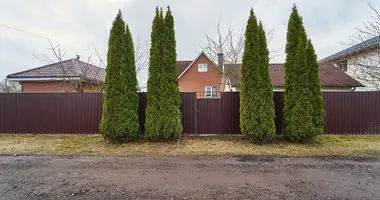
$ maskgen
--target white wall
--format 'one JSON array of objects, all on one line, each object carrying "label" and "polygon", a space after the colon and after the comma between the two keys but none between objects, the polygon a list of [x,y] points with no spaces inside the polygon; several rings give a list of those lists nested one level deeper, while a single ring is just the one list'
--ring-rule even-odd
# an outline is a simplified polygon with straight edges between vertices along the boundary
[{"label": "white wall", "polygon": [[231,85],[231,87],[227,85],[226,85],[224,89],[224,92],[234,92],[238,91],[236,87],[232,87]]},{"label": "white wall", "polygon": [[[374,80],[370,75],[366,74],[370,72],[372,73],[376,73],[375,77],[380,77],[380,48],[378,45],[378,47],[370,49],[370,50],[363,52],[344,58],[345,59],[347,59],[347,74],[354,78],[361,83],[367,87],[360,87],[355,90],[359,91],[373,91],[380,90],[380,80]],[[377,69],[372,70],[370,70],[366,67],[361,67],[361,65],[370,66],[372,66]],[[334,64],[337,66],[337,63]],[[365,79],[367,80],[362,80]],[[368,80],[370,81],[365,81]]]}]

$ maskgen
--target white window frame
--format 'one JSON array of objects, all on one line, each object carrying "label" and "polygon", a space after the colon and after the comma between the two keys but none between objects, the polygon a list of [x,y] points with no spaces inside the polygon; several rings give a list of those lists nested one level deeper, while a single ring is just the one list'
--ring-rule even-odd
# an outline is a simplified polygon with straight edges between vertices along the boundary
[{"label": "white window frame", "polygon": [[215,86],[205,86],[205,97],[208,98],[216,98],[218,95],[218,88]]},{"label": "white window frame", "polygon": [[199,63],[198,66],[198,72],[208,72],[208,64],[206,63]]}]

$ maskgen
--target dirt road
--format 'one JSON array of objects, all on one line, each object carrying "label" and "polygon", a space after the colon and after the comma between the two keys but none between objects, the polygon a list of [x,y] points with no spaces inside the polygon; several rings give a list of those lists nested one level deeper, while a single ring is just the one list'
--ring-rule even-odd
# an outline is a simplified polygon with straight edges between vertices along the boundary
[{"label": "dirt road", "polygon": [[72,156],[68,157],[44,156],[0,156],[0,199],[124,199],[380,199],[380,160],[363,160],[311,158],[251,157],[161,157],[157,158],[147,157],[130,158],[124,157],[94,157]]}]

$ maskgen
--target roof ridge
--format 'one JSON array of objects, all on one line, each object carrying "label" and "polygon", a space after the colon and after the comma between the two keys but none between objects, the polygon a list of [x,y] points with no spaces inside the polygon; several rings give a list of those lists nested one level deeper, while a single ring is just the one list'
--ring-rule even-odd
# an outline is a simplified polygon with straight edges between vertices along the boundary
[{"label": "roof ridge", "polygon": [[7,75],[6,77],[17,75],[22,73],[29,72],[35,70],[41,69],[47,67],[49,67],[58,63],[61,63],[70,61],[72,59],[67,59],[69,60],[60,61],[53,63],[38,67],[29,69],[27,70],[22,71]]},{"label": "roof ridge", "polygon": [[105,68],[100,67],[90,63],[91,62],[85,62],[81,60],[79,60],[75,58],[72,58],[77,60],[75,61],[78,61],[84,64],[90,65],[90,66],[101,69],[105,70]]},{"label": "roof ridge", "polygon": [[[342,56],[349,54],[356,51],[362,50],[367,48],[372,47],[380,43],[380,35],[374,37],[361,42],[344,49],[322,59],[317,62],[323,62]],[[373,41],[373,43],[368,45],[365,44],[371,41]],[[348,51],[345,53],[343,52]],[[351,49],[353,50],[350,50]]]}]

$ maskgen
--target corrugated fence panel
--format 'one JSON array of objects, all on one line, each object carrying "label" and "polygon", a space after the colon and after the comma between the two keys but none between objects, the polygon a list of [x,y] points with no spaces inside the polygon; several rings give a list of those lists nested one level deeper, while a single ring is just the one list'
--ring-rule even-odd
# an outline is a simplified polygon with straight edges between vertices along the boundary
[{"label": "corrugated fence panel", "polygon": [[0,104],[1,108],[0,113],[0,133],[32,133],[34,134],[41,133],[58,134],[56,133],[77,134],[84,134],[99,133],[99,125],[101,117],[102,98],[102,94],[98,93],[21,93],[17,94],[0,94]]},{"label": "corrugated fence panel", "polygon": [[[42,127],[42,114],[41,110],[42,108],[42,103],[41,103],[46,96],[47,95],[41,96],[39,95],[41,94],[31,94],[27,95],[17,94],[17,101],[16,99],[17,106],[16,113],[17,116],[16,121],[17,125],[16,128],[16,132],[21,133],[41,133],[48,129],[45,128],[47,127]],[[58,113],[55,113],[56,116],[58,116]],[[46,106],[48,105],[43,105]]]},{"label": "corrugated fence panel", "polygon": [[221,100],[221,107],[222,111],[220,117],[221,121],[220,126],[221,126],[220,133],[223,134],[238,134],[241,132],[240,129],[240,122],[239,120],[240,116],[240,112],[239,93],[235,92],[224,92],[226,93],[222,93]]},{"label": "corrugated fence panel", "polygon": [[324,92],[323,95],[325,106],[325,112],[326,116],[325,121],[325,134],[380,134],[380,92]]},{"label": "corrugated fence panel", "polygon": [[[101,118],[103,99],[103,93],[22,93],[14,94],[0,93],[0,133],[47,133],[51,134],[64,133],[88,134],[95,133],[99,133],[99,125]],[[324,103],[325,107],[325,134],[380,134],[380,92],[323,92]],[[183,133],[192,134],[240,134],[239,121],[239,93],[235,92],[221,93],[219,98],[208,99],[204,98],[197,98],[196,93],[181,93],[182,102],[181,107],[182,117]],[[274,98],[276,118],[275,121],[277,133],[281,133],[283,117],[283,92],[274,92]],[[144,132],[146,100],[146,93],[140,93],[139,117],[140,121],[140,132]]]},{"label": "corrugated fence panel", "polygon": [[17,123],[17,112],[15,112],[17,108],[17,96],[13,94],[2,93],[2,95],[0,92],[0,132],[3,133],[15,133],[17,132],[16,128],[17,126],[16,121]]},{"label": "corrugated fence panel", "polygon": [[181,93],[181,97],[182,101],[181,106],[182,119],[183,133],[187,134],[191,134],[196,133],[196,93]]},{"label": "corrugated fence panel", "polygon": [[224,117],[226,116],[222,116],[221,108],[222,104],[222,99],[220,98],[210,99],[212,98],[200,98],[202,99],[197,99],[197,123],[196,127],[197,129],[197,133],[202,134],[214,134],[221,133],[225,130],[222,130],[221,121],[220,117]]},{"label": "corrugated fence panel", "polygon": [[142,134],[144,134],[145,130],[145,113],[146,109],[147,101],[146,93],[139,93],[139,116],[140,132]]},{"label": "corrugated fence panel", "polygon": [[275,118],[276,134],[281,134],[282,132],[283,114],[283,109],[284,105],[283,100],[283,92],[274,92],[273,95],[273,99],[275,106]]}]

